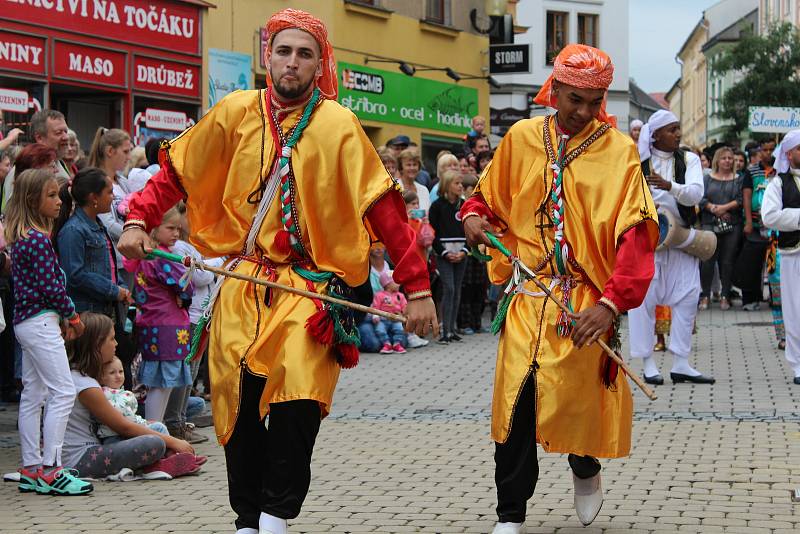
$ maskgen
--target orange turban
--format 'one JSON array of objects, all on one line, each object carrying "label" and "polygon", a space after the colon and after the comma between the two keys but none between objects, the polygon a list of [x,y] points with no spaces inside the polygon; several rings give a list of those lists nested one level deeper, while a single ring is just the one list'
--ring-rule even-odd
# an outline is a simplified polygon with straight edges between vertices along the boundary
[{"label": "orange turban", "polygon": [[[584,89],[599,89],[608,90],[613,78],[614,68],[610,57],[604,51],[582,44],[568,44],[555,58],[553,71],[533,100],[538,104],[557,109],[555,97],[552,93],[552,83],[554,79],[567,85]],[[601,121],[609,123],[616,128],[616,117],[606,114],[606,99],[604,95],[603,103],[596,118]]]},{"label": "orange turban", "polygon": [[[322,74],[317,78],[316,83],[324,97],[335,100],[338,94],[338,85],[336,65],[333,53],[333,48],[328,39],[327,29],[322,21],[307,12],[290,8],[286,8],[274,14],[268,21],[266,27],[270,44],[275,35],[284,29],[297,29],[302,30],[312,35],[318,44],[321,52],[321,66]],[[271,88],[272,80],[268,69],[267,74],[267,83]]]}]

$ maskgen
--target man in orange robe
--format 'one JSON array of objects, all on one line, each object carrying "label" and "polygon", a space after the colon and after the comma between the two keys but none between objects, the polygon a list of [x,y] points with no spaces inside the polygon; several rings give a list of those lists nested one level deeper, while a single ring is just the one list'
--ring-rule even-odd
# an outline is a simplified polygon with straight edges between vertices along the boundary
[{"label": "man in orange robe", "polygon": [[[306,12],[285,8],[267,22],[270,39],[266,57],[269,90],[236,92],[226,97],[193,126],[161,149],[162,169],[132,202],[119,249],[129,257],[141,258],[149,249],[146,231],[158,224],[162,214],[179,200],[186,199],[192,242],[204,256],[228,257],[227,270],[321,293],[340,293],[363,283],[369,272],[368,253],[372,239],[382,240],[395,264],[394,280],[403,286],[409,299],[406,328],[423,336],[436,322],[425,263],[418,253],[398,185],[387,172],[354,115],[337,103],[336,65],[323,23]],[[206,313],[211,313],[209,351],[213,414],[217,437],[225,448],[230,498],[239,534],[285,534],[288,520],[297,516],[309,488],[311,455],[321,421],[329,412],[340,367],[352,367],[357,360],[357,330],[344,311],[314,299],[223,278]],[[270,413],[268,429],[263,419]]]},{"label": "man in orange robe", "polygon": [[[497,356],[492,415],[492,437],[496,443],[497,522],[493,534],[523,533],[527,501],[533,494],[538,475],[537,441],[546,452],[568,453],[573,476],[576,513],[584,526],[591,523],[601,508],[602,494],[598,457],[615,458],[629,454],[632,419],[632,398],[628,383],[593,340],[613,338],[618,314],[641,304],[654,271],[653,255],[658,233],[653,202],[641,172],[637,150],[630,138],[612,127],[614,120],[605,113],[605,96],[612,79],[613,64],[604,52],[584,45],[568,45],[556,58],[553,73],[536,98],[536,102],[558,110],[555,115],[520,121],[509,130],[479,182],[475,192],[460,210],[468,243],[490,245],[483,232],[500,230],[502,240],[573,313],[565,315],[532,282],[508,286],[505,302],[505,319]],[[493,284],[519,279],[509,262],[495,250],[488,268]]]}]

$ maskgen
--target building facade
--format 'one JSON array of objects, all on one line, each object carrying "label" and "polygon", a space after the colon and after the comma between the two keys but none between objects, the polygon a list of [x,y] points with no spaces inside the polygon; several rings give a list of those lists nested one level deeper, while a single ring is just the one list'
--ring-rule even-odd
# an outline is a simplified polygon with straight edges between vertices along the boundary
[{"label": "building facade", "polygon": [[788,22],[796,26],[800,26],[800,2],[797,0],[759,0],[759,29],[762,31],[768,27],[770,23],[779,22]]},{"label": "building facade", "polygon": [[30,115],[44,107],[62,111],[84,147],[88,147],[98,126],[123,128],[135,134],[173,135],[198,119],[201,111],[203,18],[210,4],[200,0],[158,0],[54,1],[0,0],[0,110],[4,115],[7,128],[20,127],[26,131]]},{"label": "building facade", "polygon": [[670,106],[680,119],[683,133],[682,143],[696,147],[703,147],[720,139],[723,134],[725,126],[717,115],[720,103],[725,91],[735,83],[735,75],[718,76],[709,67],[709,62],[738,40],[741,32],[749,23],[758,7],[759,0],[721,0],[704,11],[700,21],[696,24],[676,56],[681,66],[681,76],[678,90],[669,92],[671,99],[680,94],[679,107],[669,98]]},{"label": "building facade", "polygon": [[726,129],[730,122],[722,119],[719,114],[722,109],[722,100],[727,90],[741,80],[742,74],[736,70],[721,74],[715,71],[715,65],[723,53],[735,45],[740,39],[744,32],[756,33],[758,24],[758,9],[754,9],[749,13],[709,39],[702,49],[708,66],[707,83],[707,103],[706,136],[708,145],[725,140]]},{"label": "building facade", "polygon": [[516,23],[525,28],[524,32],[515,36],[515,43],[531,44],[531,74],[493,75],[502,87],[492,91],[491,106],[493,110],[520,110],[531,116],[548,113],[547,108],[533,104],[532,100],[551,73],[554,58],[565,45],[571,43],[582,43],[597,47],[607,52],[612,59],[615,67],[613,82],[609,90],[607,106],[608,112],[616,116],[620,130],[628,131],[629,101],[628,0],[526,0],[516,4]]},{"label": "building facade", "polygon": [[[468,12],[473,8],[484,10],[483,0],[325,0],[293,0],[290,7],[309,11],[326,23],[338,66],[339,86],[339,102],[355,112],[372,142],[377,146],[402,133],[419,145],[427,168],[435,170],[434,157],[441,149],[460,150],[473,115],[489,116],[489,88],[486,77],[487,71],[488,37],[471,28]],[[216,8],[208,11],[204,41],[209,81],[204,88],[203,101],[208,104],[216,101],[228,90],[246,86],[261,88],[266,84],[266,67],[263,60],[267,39],[263,28],[271,14],[288,6],[286,0],[215,0]]]}]

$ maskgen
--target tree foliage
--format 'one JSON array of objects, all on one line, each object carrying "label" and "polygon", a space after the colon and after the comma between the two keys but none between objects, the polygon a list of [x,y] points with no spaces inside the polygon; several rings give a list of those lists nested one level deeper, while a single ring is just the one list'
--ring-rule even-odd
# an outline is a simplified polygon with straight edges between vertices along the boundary
[{"label": "tree foliage", "polygon": [[732,47],[722,53],[714,65],[712,70],[721,75],[734,71],[740,71],[743,75],[742,79],[732,86],[723,96],[719,116],[732,122],[727,133],[736,138],[741,132],[747,129],[749,106],[760,106],[800,107],[800,34],[795,26],[789,23],[772,24],[764,35],[755,35],[749,32],[743,33],[741,39]]}]

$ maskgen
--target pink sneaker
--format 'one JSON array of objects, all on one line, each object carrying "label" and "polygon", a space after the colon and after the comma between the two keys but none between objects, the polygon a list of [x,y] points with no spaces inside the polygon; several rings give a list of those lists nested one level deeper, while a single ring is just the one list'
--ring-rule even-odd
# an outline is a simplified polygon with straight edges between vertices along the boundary
[{"label": "pink sneaker", "polygon": [[143,469],[144,473],[149,473],[155,471],[166,473],[173,478],[198,472],[201,468],[197,463],[194,455],[187,453],[179,453],[164,457]]},{"label": "pink sneaker", "polygon": [[392,354],[394,351],[390,343],[388,342],[387,342],[383,344],[383,346],[380,351],[381,354]]},{"label": "pink sneaker", "polygon": [[393,349],[394,353],[400,354],[404,354],[408,351],[403,347],[401,343],[398,342],[393,345],[392,349]]}]

